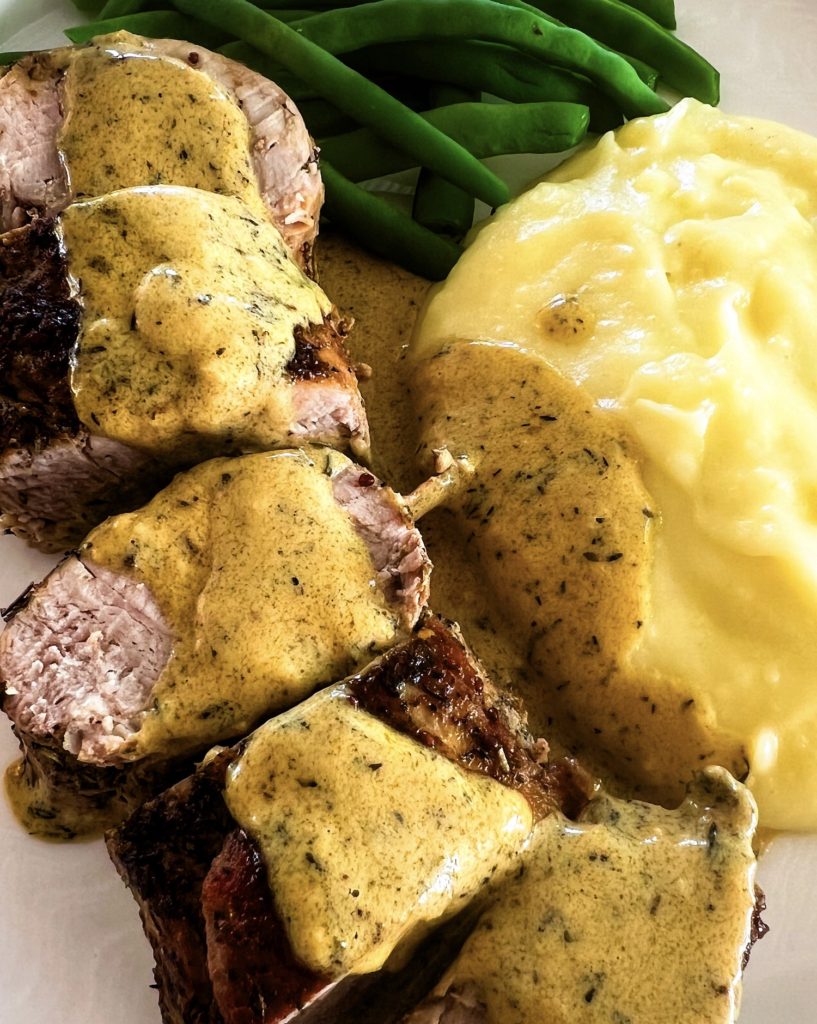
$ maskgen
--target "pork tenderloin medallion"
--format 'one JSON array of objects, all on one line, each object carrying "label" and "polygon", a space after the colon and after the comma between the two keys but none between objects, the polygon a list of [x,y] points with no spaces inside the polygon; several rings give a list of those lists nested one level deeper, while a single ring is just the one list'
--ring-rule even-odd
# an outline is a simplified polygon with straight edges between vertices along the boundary
[{"label": "pork tenderloin medallion", "polygon": [[415,623],[427,597],[430,566],[421,539],[397,495],[344,456],[326,448],[311,448],[211,461],[179,476],[143,509],[109,519],[8,613],[9,622],[0,638],[0,678],[5,690],[3,704],[23,748],[23,760],[9,770],[9,781],[19,815],[30,830],[60,835],[90,831],[122,818],[130,804],[150,791],[136,783],[122,796],[122,777],[176,770],[213,743],[240,737],[268,713],[286,708],[395,643]]},{"label": "pork tenderloin medallion", "polygon": [[322,290],[294,263],[277,229],[237,198],[180,186],[128,188],[69,206],[53,221],[41,219],[0,237],[0,523],[44,550],[66,550],[107,514],[133,508],[168,481],[177,469],[216,456],[316,441],[366,455],[369,428],[345,345],[346,325]]},{"label": "pork tenderloin medallion", "polygon": [[315,146],[294,103],[276,84],[222,55],[183,41],[144,38],[125,32],[99,37],[84,47],[68,47],[31,54],[0,72],[0,231],[21,226],[33,216],[59,213],[73,198],[100,196],[124,187],[158,184],[186,185],[241,198],[258,214],[268,213],[300,265],[309,269],[323,193]]},{"label": "pork tenderloin medallion", "polygon": [[[519,864],[519,854],[534,822],[558,806],[578,807],[588,799],[584,781],[569,763],[548,764],[546,743],[531,739],[518,708],[490,685],[454,627],[426,614],[410,637],[359,673],[263,725],[242,744],[209,757],[197,773],[144,806],[107,838],[110,854],[136,898],[156,957],[156,981],[165,1024],[199,1021],[251,1024],[360,1020],[360,1000],[377,1007],[382,977],[405,963],[421,937],[468,906]],[[378,1020],[394,1019],[408,1008],[393,991]]]},{"label": "pork tenderloin medallion", "polygon": [[573,1022],[648,1021],[655,1024],[734,1024],[739,1009],[741,978],[751,944],[767,930],[758,914],[766,904],[754,884],[756,860],[751,846],[758,815],[750,792],[721,768],[708,768],[691,783],[685,801],[675,810],[597,795],[574,822],[556,814],[538,823],[523,858],[523,870],[497,890],[459,954],[427,999],[402,1024],[569,1024]]}]

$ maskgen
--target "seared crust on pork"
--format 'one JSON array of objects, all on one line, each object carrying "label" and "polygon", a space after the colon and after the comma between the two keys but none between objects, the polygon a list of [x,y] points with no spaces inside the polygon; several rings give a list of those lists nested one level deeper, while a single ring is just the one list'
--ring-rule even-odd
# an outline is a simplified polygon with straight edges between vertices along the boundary
[{"label": "seared crust on pork", "polygon": [[0,451],[13,447],[38,447],[55,437],[77,434],[80,429],[70,388],[70,360],[78,334],[81,308],[69,285],[66,258],[51,219],[40,219],[31,224],[0,236]]},{"label": "seared crust on pork", "polygon": [[527,731],[524,716],[517,703],[494,687],[464,642],[457,626],[429,613],[408,641],[391,649],[366,670],[346,681],[351,694],[366,710],[468,770],[480,772],[525,795],[538,819],[557,807],[575,816],[590,796],[589,785],[572,762],[548,762],[548,748],[544,739],[534,740]]},{"label": "seared crust on pork", "polygon": [[201,905],[204,914],[208,971],[215,999],[226,1024],[265,1019],[265,1007],[274,1007],[281,1018],[295,1012],[332,982],[298,963],[293,957],[283,925],[276,911],[264,864],[257,844],[241,829],[235,829],[227,837],[204,879]]},{"label": "seared crust on pork", "polygon": [[71,359],[79,330],[81,307],[69,283],[66,257],[53,220],[43,218],[0,236],[0,525],[47,550],[65,550],[111,510],[112,495],[118,509],[130,507],[145,499],[156,478],[162,479],[155,462],[146,455],[104,438],[92,436],[81,427],[75,411],[70,382]]},{"label": "seared crust on pork", "polygon": [[227,751],[204,765],[194,774],[139,809],[118,830],[107,837],[108,850],[117,869],[137,900],[145,932],[154,950],[156,986],[164,1024],[222,1024],[223,1020],[213,999],[208,969],[201,894],[204,879],[234,825],[221,796],[226,769],[232,755]]}]

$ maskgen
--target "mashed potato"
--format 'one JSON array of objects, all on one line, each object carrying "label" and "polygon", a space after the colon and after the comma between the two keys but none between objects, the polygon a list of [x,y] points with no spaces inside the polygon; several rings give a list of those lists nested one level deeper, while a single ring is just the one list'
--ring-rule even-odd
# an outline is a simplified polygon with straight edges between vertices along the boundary
[{"label": "mashed potato", "polygon": [[444,287],[433,296],[421,323],[413,351],[423,357],[472,339],[513,344],[539,356],[581,387],[637,440],[644,482],[657,510],[643,628],[618,658],[620,672],[633,684],[682,686],[706,712],[714,730],[733,738],[744,750],[763,825],[782,828],[817,828],[817,670],[812,645],[817,623],[817,140],[775,124],[734,118],[687,99],[664,116],[634,121],[571,160],[501,212],[479,232]]}]

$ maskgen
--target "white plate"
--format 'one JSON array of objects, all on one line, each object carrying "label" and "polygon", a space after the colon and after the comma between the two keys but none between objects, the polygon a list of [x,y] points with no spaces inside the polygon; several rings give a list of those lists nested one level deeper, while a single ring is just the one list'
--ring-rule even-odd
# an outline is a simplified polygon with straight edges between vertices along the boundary
[{"label": "white plate", "polygon": [[[132,900],[116,876],[99,842],[62,847],[38,842],[21,833],[4,802],[0,801],[0,875],[3,891],[0,914],[0,1024],[159,1024],[160,1018],[151,982],[151,956]],[[705,0],[677,0],[681,37],[702,51],[722,71],[724,109],[730,112],[772,118],[817,135],[817,1],[805,0],[744,0],[723,4]],[[755,948],[746,980],[741,1024],[815,1024],[817,1012],[817,836],[788,836],[778,838],[761,862],[760,881],[767,894],[770,935]],[[61,27],[81,20],[68,0],[0,0],[0,49],[11,50],[59,45]],[[54,561],[31,552],[12,537],[0,537],[0,606],[6,605],[33,579],[39,579]],[[0,765],[14,758],[16,746],[8,728],[0,722]]]}]

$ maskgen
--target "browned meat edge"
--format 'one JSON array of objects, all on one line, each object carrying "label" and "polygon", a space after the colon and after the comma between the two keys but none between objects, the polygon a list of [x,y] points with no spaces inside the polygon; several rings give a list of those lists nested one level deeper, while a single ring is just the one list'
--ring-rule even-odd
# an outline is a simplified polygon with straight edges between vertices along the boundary
[{"label": "browned meat edge", "polygon": [[74,407],[69,380],[71,355],[78,335],[81,311],[79,303],[71,296],[68,281],[67,261],[51,219],[42,219],[0,237],[0,451],[9,447],[38,446],[55,437],[78,434],[80,427]]},{"label": "browned meat edge", "polygon": [[253,840],[242,829],[235,829],[227,837],[204,879],[200,904],[204,915],[209,978],[216,1001],[227,1024],[249,1024],[267,1019],[267,1008],[273,1012],[273,1019],[284,1019],[330,985],[331,981],[300,965],[293,955],[283,926],[276,912],[261,853]]},{"label": "browned meat edge", "polygon": [[753,946],[769,932],[769,925],[764,922],[761,916],[766,909],[765,893],[756,883],[754,892],[755,896],[754,905],[751,918],[749,940],[743,954],[742,963],[742,969],[745,970],[749,962]]},{"label": "browned meat edge", "polygon": [[[146,793],[160,791],[186,774],[190,767],[190,761],[145,762],[119,769],[100,769],[96,766],[84,764],[64,749],[57,739],[38,739],[12,725],[12,729],[21,746],[21,760],[10,769],[19,779],[29,794],[43,793],[42,802],[32,795],[26,811],[26,818],[31,831],[42,837],[68,841],[87,833],[82,821],[87,818],[96,833],[106,826],[120,822],[142,804]],[[59,810],[62,805],[78,815],[75,828],[60,819]]]},{"label": "browned meat edge", "polygon": [[571,817],[575,817],[590,797],[589,781],[571,761],[547,762],[547,745],[530,737],[517,704],[496,690],[466,646],[457,627],[429,614],[420,622],[409,641],[392,649],[366,670],[346,681],[351,693],[363,708],[468,770],[483,773],[524,794],[538,819],[557,807]]},{"label": "browned meat edge", "polygon": [[108,851],[118,871],[135,896],[146,934],[154,950],[156,984],[163,1021],[167,1024],[223,1024],[223,1019],[214,1003],[207,967],[200,890],[212,862],[222,848],[225,837],[235,826],[221,796],[226,768],[233,755],[226,751],[183,781],[136,811],[125,824],[107,836]]}]

